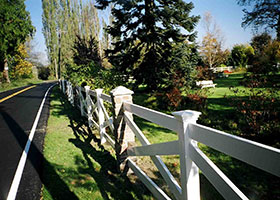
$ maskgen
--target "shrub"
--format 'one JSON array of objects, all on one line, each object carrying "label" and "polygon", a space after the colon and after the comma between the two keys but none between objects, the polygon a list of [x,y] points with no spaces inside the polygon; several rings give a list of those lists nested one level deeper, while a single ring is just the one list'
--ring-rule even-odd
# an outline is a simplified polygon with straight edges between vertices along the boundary
[{"label": "shrub", "polygon": [[192,92],[187,94],[187,96],[183,98],[181,105],[182,109],[190,109],[202,112],[205,112],[207,108],[207,99],[209,92],[210,91],[206,88],[207,89],[202,89],[196,90]]},{"label": "shrub", "polygon": [[48,80],[48,78],[50,75],[50,69],[47,67],[41,67],[39,68],[38,69],[38,78],[44,80]]},{"label": "shrub", "polygon": [[180,104],[182,100],[182,96],[180,90],[176,87],[175,87],[172,89],[167,93],[166,94],[168,100],[167,104],[168,102],[168,105],[174,108],[178,108],[178,107]]},{"label": "shrub", "polygon": [[[279,94],[279,90],[275,87],[263,89],[262,88],[266,83],[266,79],[264,78],[259,79],[254,76],[249,76],[253,78],[251,79],[247,78],[247,82],[246,86],[250,88],[249,90],[239,90],[235,88],[230,88],[235,94],[236,98],[233,98],[232,103],[236,108],[241,118],[239,125],[244,134],[251,135],[256,135],[278,133],[280,126],[279,121],[280,117],[279,108],[279,103],[280,99]],[[247,98],[237,98],[241,95],[249,96]]]},{"label": "shrub", "polygon": [[24,44],[20,44],[17,50],[16,55],[10,60],[12,60],[11,65],[10,75],[12,79],[27,78],[31,78],[32,76],[32,64],[25,59],[28,58],[27,50]]},{"label": "shrub", "polygon": [[203,66],[198,66],[196,70],[197,72],[197,79],[200,80],[212,80],[216,77],[215,76],[213,72],[208,66],[202,67]]}]

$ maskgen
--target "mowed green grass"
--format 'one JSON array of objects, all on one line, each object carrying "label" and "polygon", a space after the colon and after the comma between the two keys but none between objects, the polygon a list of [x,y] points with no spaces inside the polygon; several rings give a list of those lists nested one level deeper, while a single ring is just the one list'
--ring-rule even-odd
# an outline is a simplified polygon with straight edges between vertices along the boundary
[{"label": "mowed green grass", "polygon": [[[280,182],[279,178],[231,157],[208,147],[203,144],[199,144],[199,147],[223,172],[249,199],[261,200],[280,199],[280,190],[279,188]],[[175,133],[155,124],[136,117],[135,120],[137,124],[151,143],[160,143],[169,141],[173,141],[178,139],[177,133]],[[157,169],[152,162],[149,157],[138,157],[138,162],[142,169],[163,189],[172,197],[174,198],[168,189],[166,184],[159,173]],[[200,171],[200,182],[201,200],[220,200],[224,199],[215,188],[208,180],[202,171]],[[177,181],[180,182],[180,169],[179,156],[161,156],[164,162]],[[136,143],[140,146],[140,141]]]},{"label": "mowed green grass", "polygon": [[12,80],[11,83],[4,83],[0,84],[0,92],[1,92],[13,89],[20,87],[26,86],[29,85],[38,84],[43,82],[42,80],[34,79],[20,79],[18,80]]},{"label": "mowed green grass", "polygon": [[[249,165],[222,153],[208,147],[202,144],[199,144],[200,149],[216,164],[249,199],[257,199],[261,200],[266,199],[280,199],[280,190],[279,188],[280,182],[279,178]],[[236,129],[236,123],[234,120],[236,118],[236,110],[231,103],[230,98],[235,98],[234,94],[230,89],[230,87],[234,87],[240,90],[249,90],[239,84],[245,74],[239,73],[237,74],[233,74],[226,78],[216,79],[215,82],[217,84],[216,88],[210,88],[210,94],[207,100],[207,109],[206,113],[202,113],[203,120],[199,120],[199,122],[206,122],[214,128],[231,133],[240,133]],[[136,118],[135,121],[151,143],[157,143],[176,140],[178,139],[177,134],[157,125],[138,118]],[[204,175],[202,171],[200,171],[200,181],[201,199],[205,200],[220,199],[224,199],[207,179]],[[177,180],[180,178],[180,171],[179,156],[162,156],[165,163]],[[151,176],[159,175],[156,169],[148,158],[141,158],[144,164],[151,166],[146,172]],[[155,179],[156,182],[167,191],[164,181]],[[248,98],[243,94],[237,94],[243,98]]]},{"label": "mowed green grass", "polygon": [[[45,163],[44,180],[43,199],[153,199],[152,195],[139,182],[134,176],[133,180],[120,176],[116,171],[116,162],[114,154],[114,150],[105,145],[105,148],[98,144],[98,140],[87,128],[84,121],[80,120],[79,111],[73,109],[62,97],[57,87],[52,95],[51,114],[49,119],[48,132],[45,142],[45,148],[44,155],[46,159]],[[280,200],[280,179],[244,163],[212,149],[200,143],[199,146],[202,150],[233,182],[243,192],[251,199],[257,199],[261,200],[270,199]],[[230,118],[230,113],[234,110],[224,98],[224,93],[230,95],[229,84],[235,83],[237,87],[243,87],[237,85],[242,78],[242,75],[230,76],[229,79],[217,79],[218,84],[213,93],[209,98],[209,104],[216,105],[212,111],[217,119],[212,120],[211,124],[219,123],[223,123],[221,118],[225,118],[225,113]],[[151,143],[158,143],[176,140],[178,139],[177,133],[175,133],[148,121],[135,117],[134,119],[137,124]],[[167,186],[149,157],[138,157],[137,164],[163,189],[172,196],[169,191]],[[200,171],[200,187],[202,200],[223,199],[206,177]],[[180,181],[180,169],[179,156],[162,156],[163,161],[177,180]],[[140,145],[139,140],[136,144]]]},{"label": "mowed green grass", "polygon": [[131,180],[116,171],[116,160],[113,154],[114,150],[107,145],[103,146],[95,135],[85,124],[79,115],[79,111],[74,109],[66,100],[62,95],[57,86],[52,91],[51,100],[50,115],[48,123],[47,133],[45,138],[44,151],[43,184],[42,199],[46,200],[63,199],[79,199],[83,200],[102,199],[153,199],[150,193],[142,184],[136,183],[132,184]]},{"label": "mowed green grass", "polygon": [[[217,84],[215,88],[209,88],[208,105],[208,109],[217,110],[224,110],[233,109],[228,98],[229,97],[234,97],[234,92],[229,88],[233,88],[240,90],[248,90],[245,87],[240,85],[240,81],[243,79],[244,75],[239,73],[237,74],[232,74],[228,76],[230,77],[217,79],[213,82]],[[239,94],[240,97],[245,94]]]}]

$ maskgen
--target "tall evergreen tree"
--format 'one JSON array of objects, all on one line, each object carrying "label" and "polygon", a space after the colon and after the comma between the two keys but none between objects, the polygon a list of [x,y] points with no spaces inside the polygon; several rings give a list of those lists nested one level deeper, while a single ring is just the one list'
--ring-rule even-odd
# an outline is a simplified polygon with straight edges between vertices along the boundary
[{"label": "tall evergreen tree", "polygon": [[[199,16],[190,16],[190,13],[193,8],[193,3],[186,3],[182,0],[133,0],[129,1],[113,0],[97,0],[97,7],[103,9],[113,3],[112,13],[114,17],[114,21],[112,26],[108,30],[110,34],[115,40],[113,50],[108,50],[107,53],[111,63],[115,66],[117,70],[125,74],[127,79],[132,75],[135,79],[137,84],[146,84],[149,89],[153,90],[158,89],[165,84],[164,80],[169,77],[171,70],[170,68],[172,51],[174,44],[183,42],[187,39],[189,42],[193,42],[195,38],[194,28],[199,19]],[[183,29],[186,34],[181,33]]]},{"label": "tall evergreen tree", "polygon": [[14,55],[20,43],[24,43],[28,36],[32,35],[35,29],[32,25],[30,15],[28,11],[26,11],[26,7],[23,0],[15,0],[11,1],[7,0],[0,0],[0,58],[0,71],[3,72],[3,75],[7,82],[10,82],[9,78],[7,65],[8,57]]},{"label": "tall evergreen tree", "polygon": [[254,6],[253,10],[249,11],[248,9],[244,9],[243,12],[244,12],[244,16],[242,26],[246,27],[249,26],[253,26],[257,31],[260,27],[264,27],[271,30],[276,31],[277,35],[277,39],[279,42],[280,38],[280,1],[278,0],[237,0],[238,4],[242,6],[254,5],[252,6]]}]

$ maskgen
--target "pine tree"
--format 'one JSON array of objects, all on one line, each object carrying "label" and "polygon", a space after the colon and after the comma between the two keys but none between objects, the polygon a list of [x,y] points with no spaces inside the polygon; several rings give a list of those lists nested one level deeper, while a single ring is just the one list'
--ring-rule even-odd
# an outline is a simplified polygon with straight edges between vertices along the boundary
[{"label": "pine tree", "polygon": [[[194,28],[199,19],[197,16],[190,16],[190,13],[193,8],[193,3],[186,3],[182,0],[133,0],[129,1],[111,0],[97,0],[98,4],[98,8],[103,9],[107,8],[111,4],[113,4],[112,12],[114,19],[113,25],[108,28],[109,33],[115,41],[114,41],[112,50],[108,50],[107,54],[111,63],[115,66],[116,70],[124,74],[126,79],[132,77],[136,80],[136,84],[146,84],[150,90],[158,89],[164,85],[166,80],[171,72],[170,67],[170,62],[172,53],[172,49],[176,43],[180,43],[186,40],[193,42],[195,38]],[[181,30],[184,30],[184,35]]]}]

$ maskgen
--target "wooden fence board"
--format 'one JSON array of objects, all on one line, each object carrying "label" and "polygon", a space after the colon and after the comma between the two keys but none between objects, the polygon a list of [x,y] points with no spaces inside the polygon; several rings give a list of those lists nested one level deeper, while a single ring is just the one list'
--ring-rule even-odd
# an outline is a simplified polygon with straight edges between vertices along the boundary
[{"label": "wooden fence board", "polygon": [[194,147],[191,143],[189,146],[190,155],[192,159],[207,178],[214,186],[220,193],[224,198],[230,200],[236,199],[245,200],[249,200],[224,174],[198,147]]},{"label": "wooden fence board", "polygon": [[211,128],[196,124],[190,124],[189,129],[190,127],[190,136],[191,138],[208,146],[224,153],[240,160],[247,163],[280,177],[280,150],[269,146],[265,145],[249,140],[220,131]]},{"label": "wooden fence board", "polygon": [[[177,199],[180,199],[181,195],[181,188],[175,179],[166,166],[159,156],[151,156],[151,158],[154,163],[158,169],[160,173],[169,187],[171,191]],[[142,145],[149,145],[150,143],[147,138],[146,138],[142,132],[135,123],[135,122],[130,119],[125,113],[124,115],[126,122],[131,129],[135,134],[136,136],[140,141]]]},{"label": "wooden fence board", "polygon": [[157,124],[161,126],[176,132],[178,127],[178,121],[172,116],[156,111],[143,107],[138,105],[125,102],[124,103],[124,110],[134,114],[140,117]]},{"label": "wooden fence board", "polygon": [[179,154],[179,150],[178,148],[179,146],[178,141],[174,141],[170,142],[160,143],[155,144],[142,146],[129,148],[128,151],[128,155],[131,156],[146,156],[165,155],[177,155]]},{"label": "wooden fence board", "polygon": [[157,199],[162,199],[171,200],[171,198],[166,195],[150,178],[132,161],[129,158],[128,160],[128,165],[134,172],[139,178],[146,186],[152,193]]},{"label": "wooden fence board", "polygon": [[112,103],[112,101],[111,96],[110,96],[106,94],[102,93],[101,96],[102,99],[110,103]]}]

